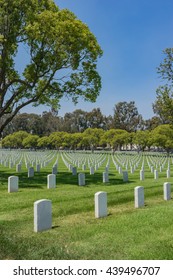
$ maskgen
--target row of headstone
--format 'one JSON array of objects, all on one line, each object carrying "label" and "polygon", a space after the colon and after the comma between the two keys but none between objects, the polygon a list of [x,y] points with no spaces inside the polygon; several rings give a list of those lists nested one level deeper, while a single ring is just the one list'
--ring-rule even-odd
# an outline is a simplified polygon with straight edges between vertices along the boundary
[{"label": "row of headstone", "polygon": [[[85,186],[85,173],[79,173],[78,176],[78,185],[81,186]],[[103,183],[108,183],[109,181],[109,176],[108,172],[103,172]]]},{"label": "row of headstone", "polygon": [[[8,178],[8,192],[10,193],[14,192],[18,192],[19,184],[19,177],[17,176],[11,176],[9,177]],[[56,188],[56,176],[54,174],[51,174],[47,175],[47,187],[48,189],[55,188]]]},{"label": "row of headstone", "polygon": [[[159,175],[158,170],[152,170],[151,172],[154,173],[154,178],[156,181],[159,177]],[[144,170],[140,170],[140,179],[142,182],[145,178],[145,174]],[[170,178],[170,170],[168,169],[166,173],[166,177],[169,178]],[[153,169],[153,165],[152,168]]]},{"label": "row of headstone", "polygon": [[[123,176],[123,181],[126,182],[128,181],[128,172],[126,171],[122,171],[122,167],[120,166],[116,166],[119,173],[120,174],[124,175]],[[151,168],[151,172],[154,173],[154,178],[156,181],[159,177],[159,175],[158,170],[154,170],[153,167],[154,169],[153,165]],[[143,167],[140,171],[140,179],[142,182],[145,178],[145,172]],[[166,177],[169,178],[170,178],[170,169],[168,169],[166,173]],[[134,173],[134,169],[135,168],[131,167],[131,173]],[[114,163],[115,165],[115,162]]]},{"label": "row of headstone", "polygon": [[[52,203],[51,201],[46,199],[41,199],[43,200],[39,200],[34,203],[34,232],[38,232],[51,229],[52,227]],[[102,191],[95,193],[94,199],[95,205],[95,218],[101,218],[106,217],[108,212],[107,207],[107,193]],[[135,208],[139,208],[144,207],[144,187],[140,186],[136,186],[134,190],[134,203]],[[164,183],[164,199],[166,200],[170,200],[171,198],[171,190],[170,183]]]},{"label": "row of headstone", "polygon": [[33,167],[37,170],[37,165],[40,165],[40,167],[44,167],[56,158],[56,163],[58,160],[58,158],[56,153],[52,151],[50,152],[41,152],[37,151],[37,153],[29,151],[17,150],[6,150],[2,152],[0,150],[0,166],[1,164],[4,165],[6,167],[10,168],[10,169],[15,167],[16,165],[16,172],[20,172],[21,170],[21,168],[19,164],[23,165],[24,164],[27,169],[32,166]]},{"label": "row of headstone", "polygon": [[[135,206],[136,208],[143,207],[144,205],[144,187],[140,186],[139,186],[135,188],[135,194],[134,192],[135,200]],[[164,183],[163,188],[163,192],[164,200],[170,200],[171,198],[171,186],[169,182],[165,182],[167,183]]]},{"label": "row of headstone", "polygon": [[[51,229],[52,227],[52,204],[51,200],[46,199],[42,199],[35,202],[34,203],[34,230],[35,232],[39,232]],[[98,218],[104,217],[107,216],[107,193],[105,192],[97,192],[95,195],[95,217]]]},{"label": "row of headstone", "polygon": [[[152,173],[154,173],[154,178],[157,179],[158,177],[158,170],[161,172],[163,172],[163,168],[165,168],[166,163],[168,163],[167,166],[166,175],[168,179],[170,176],[170,160],[167,160],[167,158],[158,158],[157,161],[152,159],[151,157],[147,157],[147,156],[143,158],[142,156],[136,157],[131,157],[130,160],[128,155],[118,155],[118,152],[116,155],[112,155],[112,160],[119,174],[122,174],[122,169],[125,168],[126,168],[127,171],[129,167],[130,168],[130,172],[133,174],[137,167],[138,168],[140,164],[141,166],[141,171],[145,172],[145,162],[147,162],[148,166]],[[141,176],[140,175],[142,181],[143,179],[141,174]],[[172,162],[173,164],[173,159]]]},{"label": "row of headstone", "polygon": [[[80,168],[81,166],[82,170],[87,170],[87,164],[90,171],[90,174],[93,175],[95,171],[96,170],[105,162],[106,158],[106,156],[102,155],[96,155],[96,158],[94,154],[93,159],[92,159],[90,155],[87,162],[87,155],[86,158],[82,157],[83,158],[78,160],[75,153],[73,154],[61,153],[61,157],[64,163],[70,172],[71,170],[73,174],[72,168],[76,167]],[[76,157],[76,159],[73,158]]]}]

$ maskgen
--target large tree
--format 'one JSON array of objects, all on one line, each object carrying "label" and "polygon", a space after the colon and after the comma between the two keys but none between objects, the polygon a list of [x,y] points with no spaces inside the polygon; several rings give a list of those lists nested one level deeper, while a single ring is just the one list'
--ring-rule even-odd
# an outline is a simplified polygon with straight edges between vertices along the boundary
[{"label": "large tree", "polygon": [[139,152],[140,151],[144,151],[147,147],[149,150],[152,144],[151,137],[151,132],[149,130],[141,131],[140,130],[138,131],[134,134],[133,141],[133,142],[137,147]]},{"label": "large tree", "polygon": [[153,110],[156,115],[159,116],[160,119],[163,124],[172,123],[173,125],[173,93],[172,88],[166,85],[165,85],[157,88],[156,93],[156,100],[154,104],[153,102]]},{"label": "large tree", "polygon": [[153,117],[144,121],[145,130],[149,130],[150,131],[154,129],[158,126],[162,124],[163,123],[161,119],[159,117],[155,116],[153,116]]},{"label": "large tree", "polygon": [[101,108],[94,108],[92,111],[87,113],[87,124],[88,128],[100,128],[105,129],[106,127],[106,118],[102,113],[100,109]]},{"label": "large tree", "polygon": [[137,129],[141,128],[141,126],[143,122],[142,117],[139,113],[134,101],[129,101],[131,102],[120,102],[116,104],[115,103],[114,112],[114,128],[118,129],[122,129],[127,131],[129,132],[133,132],[137,131]]},{"label": "large tree", "polygon": [[158,148],[162,148],[166,150],[168,154],[173,148],[173,130],[172,126],[168,124],[164,124],[157,127],[152,131],[150,135],[151,135],[151,141],[153,145],[153,146],[157,146]]},{"label": "large tree", "polygon": [[173,48],[168,48],[163,51],[164,55],[163,63],[162,61],[157,69],[157,71],[164,84],[158,87],[156,91],[156,100],[153,106],[154,113],[159,116],[162,121],[162,123],[168,123],[173,124]]},{"label": "large tree", "polygon": [[[79,97],[83,97],[84,100],[95,101],[101,89],[101,80],[97,70],[97,58],[102,55],[102,51],[95,37],[90,31],[86,24],[82,23],[73,13],[68,10],[60,10],[52,0],[0,0],[0,121],[0,133],[18,112],[25,106],[31,104],[35,106],[42,104],[46,104],[57,110],[60,99],[65,95],[72,98],[73,102],[77,102]],[[16,61],[21,56],[23,57],[22,70],[17,67]]]},{"label": "large tree", "polygon": [[86,128],[87,130],[87,112],[80,109],[77,109],[71,113],[67,113],[64,115],[63,122],[63,131],[74,133],[79,132],[83,132]]}]

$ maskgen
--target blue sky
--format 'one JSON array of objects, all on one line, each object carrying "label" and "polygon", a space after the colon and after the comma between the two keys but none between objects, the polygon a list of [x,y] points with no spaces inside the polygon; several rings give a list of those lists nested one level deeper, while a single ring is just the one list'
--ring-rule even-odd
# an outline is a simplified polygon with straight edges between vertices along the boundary
[{"label": "blue sky", "polygon": [[74,106],[70,100],[62,100],[59,115],[63,116],[67,112],[71,112],[79,108],[83,110],[89,111],[100,106],[103,115],[113,115],[113,108],[115,104],[121,101],[134,101],[140,114],[146,119],[151,118],[154,114],[152,110],[152,104],[156,98],[156,89],[161,82],[156,70],[163,58],[163,50],[168,47],[173,47],[173,38],[172,34],[173,28],[173,0],[55,0],[55,2],[61,9],[66,8],[74,12],[79,19],[86,23],[97,39],[104,52],[102,58],[98,62],[98,71],[102,78],[102,89],[96,103],[92,103],[80,101],[78,105]]}]

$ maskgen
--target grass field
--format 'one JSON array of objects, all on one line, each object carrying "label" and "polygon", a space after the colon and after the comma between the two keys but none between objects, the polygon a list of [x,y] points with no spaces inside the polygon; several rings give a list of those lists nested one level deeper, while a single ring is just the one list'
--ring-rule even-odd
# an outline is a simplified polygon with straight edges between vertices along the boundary
[{"label": "grass field", "polygon": [[[28,178],[27,173],[27,169],[23,165],[21,173],[16,173],[15,166],[11,169],[0,164],[0,259],[5,260],[43,260],[69,260],[84,259],[89,260],[122,259],[154,259],[173,260],[173,204],[172,200],[164,201],[163,196],[163,182],[173,182],[173,177],[166,179],[166,170],[167,162],[161,173],[159,171],[159,179],[155,180],[145,160],[144,159],[145,177],[144,181],[139,181],[139,175],[142,159],[140,161],[138,166],[133,174],[129,173],[129,181],[125,184],[122,179],[122,175],[118,173],[111,159],[110,161],[109,176],[109,183],[102,183],[102,176],[108,156],[106,156],[106,160],[94,175],[90,175],[88,169],[85,171],[86,175],[86,186],[79,187],[77,176],[73,176],[64,164],[60,156],[58,160],[58,173],[56,176],[57,185],[55,189],[47,189],[47,175],[52,172],[52,165],[58,155],[55,153],[47,166],[43,168],[32,178]],[[38,233],[33,232],[33,205],[35,201],[41,199],[50,199],[52,203],[53,226],[51,230]],[[108,216],[104,218],[96,219],[94,215],[94,194],[99,191],[106,191],[108,198]],[[134,209],[134,186],[144,186],[145,194],[145,207],[138,209]],[[19,176],[19,191],[15,193],[8,193],[7,187],[8,177],[12,175]],[[173,167],[171,162],[170,168],[173,175]],[[77,169],[81,173],[81,167]]]}]

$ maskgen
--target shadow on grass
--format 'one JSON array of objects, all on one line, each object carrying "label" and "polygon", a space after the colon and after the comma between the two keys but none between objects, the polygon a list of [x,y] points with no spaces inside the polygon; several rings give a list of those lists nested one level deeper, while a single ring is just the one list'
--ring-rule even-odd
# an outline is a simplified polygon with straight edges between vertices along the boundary
[{"label": "shadow on grass", "polygon": [[[0,172],[0,183],[3,185],[8,183],[8,177],[11,176],[18,176],[19,178],[19,186],[21,189],[24,188],[37,188],[41,189],[47,186],[47,175],[51,174],[51,172],[47,171],[35,172],[33,177],[28,178],[28,174],[27,171],[18,173],[13,170],[14,171],[5,170],[4,172],[4,170]],[[103,183],[103,177],[102,173],[98,172],[92,175],[86,172],[85,175],[85,183],[86,181],[85,187],[96,186],[105,185],[103,186],[122,185],[128,185],[129,183],[133,183],[132,179],[127,182],[123,182],[123,179],[119,178],[115,178],[115,174],[110,173],[109,176],[109,182],[107,183]],[[72,175],[72,173],[66,172],[58,172],[56,176],[56,183],[59,185],[65,185],[78,186],[78,175]]]},{"label": "shadow on grass", "polygon": [[59,228],[61,227],[57,225],[53,225],[51,229],[54,229]]}]

